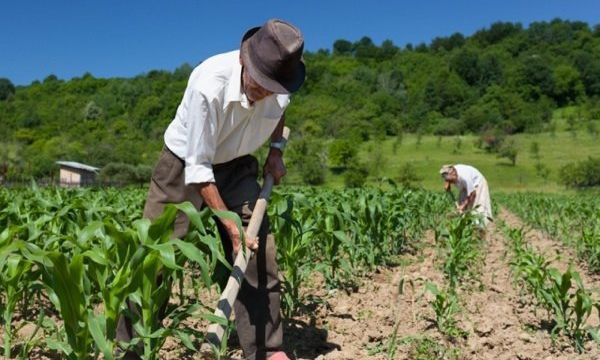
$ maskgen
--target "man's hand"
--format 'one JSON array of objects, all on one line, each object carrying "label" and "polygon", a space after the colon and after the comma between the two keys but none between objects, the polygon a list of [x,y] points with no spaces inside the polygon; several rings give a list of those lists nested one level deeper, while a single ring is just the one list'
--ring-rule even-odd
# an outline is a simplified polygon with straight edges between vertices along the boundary
[{"label": "man's hand", "polygon": [[[229,236],[232,242],[233,250],[234,254],[238,253],[240,249],[241,239],[241,235],[237,226],[235,222],[227,220],[223,220],[223,225],[224,225]],[[245,235],[245,240],[246,246],[252,251],[256,251],[258,248],[258,240],[256,237],[251,239],[246,232]]]},{"label": "man's hand", "polygon": [[448,181],[447,180],[444,184],[444,189],[446,192],[450,192],[451,190],[451,183]]},{"label": "man's hand", "polygon": [[[198,185],[198,190],[205,203],[211,208],[216,210],[227,211],[228,209],[224,203],[220,195],[216,184],[212,183],[202,183]],[[231,240],[234,252],[235,253],[239,252],[241,235],[235,222],[231,220],[222,219],[220,220]],[[245,233],[246,245],[250,250],[254,251],[258,249],[258,241],[256,238],[250,239]]]},{"label": "man's hand", "polygon": [[274,184],[279,184],[282,177],[286,175],[286,169],[282,157],[282,153],[280,149],[271,148],[263,169],[263,176],[270,174],[272,175],[274,180]]}]

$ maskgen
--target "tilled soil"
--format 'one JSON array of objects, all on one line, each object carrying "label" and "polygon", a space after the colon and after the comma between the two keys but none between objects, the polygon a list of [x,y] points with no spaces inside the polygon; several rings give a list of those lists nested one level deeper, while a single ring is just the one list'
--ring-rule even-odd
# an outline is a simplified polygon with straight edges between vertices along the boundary
[{"label": "tilled soil", "polygon": [[[567,338],[561,337],[552,342],[550,316],[542,309],[536,307],[532,298],[518,286],[510,270],[508,242],[501,230],[492,223],[488,229],[478,279],[461,285],[458,294],[461,309],[457,316],[458,326],[466,335],[450,338],[441,334],[434,325],[435,314],[430,303],[434,297],[425,291],[425,283],[432,282],[443,288],[447,282],[441,270],[443,259],[437,254],[433,232],[427,232],[417,253],[413,255],[406,255],[400,260],[403,265],[393,268],[381,268],[369,277],[363,279],[357,291],[348,293],[341,290],[327,291],[318,273],[307,282],[302,294],[309,300],[303,313],[287,321],[284,328],[284,348],[294,359],[414,359],[426,353],[429,359],[600,359],[599,346],[591,341],[586,342],[586,354],[578,354]],[[553,261],[552,265],[564,271],[570,264],[580,273],[586,288],[592,289],[597,300],[600,278],[589,274],[586,268],[577,263],[571,250],[537,230],[527,230],[526,240]],[[207,352],[191,354],[176,340],[168,339],[161,353],[161,359],[211,359]],[[497,217],[512,227],[524,226],[520,219],[503,208]],[[236,360],[244,358],[232,335],[230,350],[226,359]],[[200,331],[205,328],[206,322],[194,320],[186,324]],[[594,313],[589,325],[598,326],[599,314]],[[48,359],[42,354],[35,354],[32,359]],[[202,300],[208,304],[215,293]]]},{"label": "tilled soil", "polygon": [[[433,233],[428,232],[424,239],[424,245],[417,254],[403,257],[405,265],[390,269],[381,269],[363,282],[358,291],[349,294],[342,291],[328,292],[318,285],[320,281],[315,281],[303,291],[325,301],[309,314],[296,317],[287,325],[284,342],[288,353],[298,359],[388,359],[395,329],[396,348],[394,359],[413,359],[422,354],[417,347],[426,338],[428,349],[423,350],[432,358],[485,359],[600,359],[599,346],[591,341],[586,342],[586,354],[578,354],[567,338],[559,337],[553,342],[550,332],[553,325],[546,311],[536,307],[532,297],[519,287],[510,270],[508,241],[500,229],[493,222],[488,228],[479,279],[468,284],[462,284],[458,293],[461,309],[458,315],[458,326],[468,334],[464,337],[449,338],[439,333],[433,321],[435,317],[431,304],[432,296],[424,291],[426,282],[434,282],[441,288],[446,281],[441,270],[442,260],[436,253]],[[577,264],[572,251],[539,231],[531,229],[526,232],[526,240],[552,261],[552,265],[563,271],[570,265],[580,273],[585,286],[598,298],[599,278],[588,274],[586,267]],[[498,217],[512,227],[524,226],[520,219],[503,208]],[[599,315],[595,312],[587,325],[598,326]],[[232,353],[231,359],[243,359],[239,350]]]}]

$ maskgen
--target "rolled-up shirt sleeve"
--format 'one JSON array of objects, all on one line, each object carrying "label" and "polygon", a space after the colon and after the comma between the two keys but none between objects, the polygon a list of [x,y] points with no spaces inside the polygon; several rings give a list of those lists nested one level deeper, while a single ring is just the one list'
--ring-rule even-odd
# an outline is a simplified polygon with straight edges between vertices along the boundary
[{"label": "rolled-up shirt sleeve", "polygon": [[215,182],[212,165],[215,154],[219,129],[217,116],[208,100],[206,96],[198,91],[192,91],[190,95],[188,113],[187,149],[185,157],[185,185],[209,182]]}]

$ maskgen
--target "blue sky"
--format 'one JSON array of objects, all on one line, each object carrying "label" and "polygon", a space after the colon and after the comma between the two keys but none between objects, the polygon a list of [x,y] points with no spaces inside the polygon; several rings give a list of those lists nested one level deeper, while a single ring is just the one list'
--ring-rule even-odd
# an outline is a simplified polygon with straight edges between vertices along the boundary
[{"label": "blue sky", "polygon": [[53,74],[64,80],[89,72],[98,77],[129,77],[154,69],[173,69],[186,62],[193,65],[212,55],[237,48],[242,34],[250,27],[259,25],[273,17],[285,19],[297,25],[304,32],[306,49],[314,51],[320,48],[331,48],[334,41],[341,38],[354,41],[366,35],[379,44],[387,38],[398,44],[428,42],[436,36],[446,36],[458,31],[468,35],[497,21],[521,22],[525,26],[534,21],[550,20],[556,17],[587,22],[592,25],[600,24],[600,0],[470,0],[355,1],[351,0],[280,1],[120,0],[1,0],[0,12],[0,77],[6,77],[20,86]]}]

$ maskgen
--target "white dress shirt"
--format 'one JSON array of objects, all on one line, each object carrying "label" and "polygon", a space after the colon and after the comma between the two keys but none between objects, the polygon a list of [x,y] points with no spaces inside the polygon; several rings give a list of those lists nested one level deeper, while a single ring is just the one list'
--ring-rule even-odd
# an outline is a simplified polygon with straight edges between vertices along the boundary
[{"label": "white dress shirt", "polygon": [[238,50],[210,57],[195,68],[191,74],[181,102],[174,118],[166,130],[164,137],[166,146],[179,157],[185,160],[185,184],[215,182],[212,165],[226,162],[251,153],[258,149],[272,134],[289,102],[289,95],[273,94],[251,105],[241,88],[241,68]]}]

